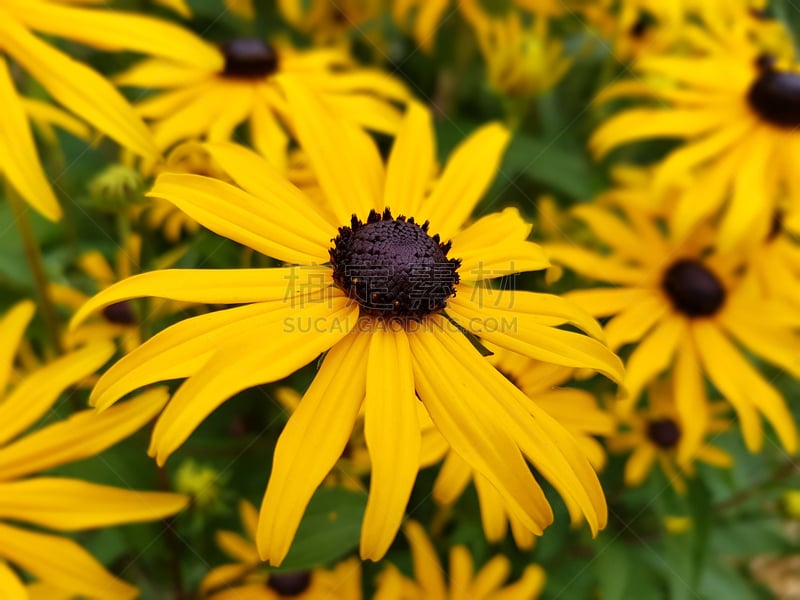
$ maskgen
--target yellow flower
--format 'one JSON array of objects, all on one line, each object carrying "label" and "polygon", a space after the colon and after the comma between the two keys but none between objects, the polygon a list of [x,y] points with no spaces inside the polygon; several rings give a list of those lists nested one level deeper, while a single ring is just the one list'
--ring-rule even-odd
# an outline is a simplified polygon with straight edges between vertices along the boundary
[{"label": "yellow flower", "polygon": [[538,15],[531,25],[523,25],[521,16],[515,11],[502,18],[483,18],[471,20],[476,32],[481,51],[487,66],[489,85],[500,94],[509,96],[530,97],[541,95],[555,86],[562,78],[572,64],[572,59],[564,55],[564,46],[562,42],[548,37],[548,20]]},{"label": "yellow flower", "polygon": [[332,569],[317,568],[311,571],[293,572],[270,572],[266,564],[261,562],[255,543],[258,517],[255,507],[247,501],[241,501],[239,507],[240,518],[246,537],[231,531],[217,531],[216,536],[217,544],[223,552],[235,561],[212,569],[203,579],[200,588],[201,597],[208,600],[237,600],[241,598],[256,600],[279,600],[283,598],[295,598],[299,600],[362,600],[361,563],[354,557],[340,562]]},{"label": "yellow flower", "polygon": [[[654,465],[658,464],[675,490],[682,495],[686,493],[685,476],[694,477],[694,462],[699,461],[721,468],[729,468],[734,462],[728,453],[711,444],[714,436],[730,428],[731,420],[727,417],[728,409],[726,403],[716,402],[708,408],[711,416],[703,431],[701,444],[697,445],[684,434],[684,423],[676,409],[676,403],[679,399],[677,387],[674,380],[669,384],[662,382],[650,387],[648,396],[649,404],[634,413],[620,416],[621,430],[607,441],[609,450],[616,453],[632,452],[625,465],[624,478],[627,486],[639,486],[645,481]],[[700,398],[692,398],[697,403],[706,403],[705,390],[699,388]]]},{"label": "yellow flower", "polygon": [[83,44],[108,50],[126,49],[167,56],[173,54],[177,44],[186,52],[197,52],[197,48],[182,29],[154,18],[112,11],[80,7],[80,0],[3,0],[0,7],[0,104],[3,108],[0,154],[4,176],[29,204],[48,219],[57,220],[62,212],[40,163],[23,105],[14,84],[9,68],[7,58],[18,64],[43,86],[56,101],[126,147],[139,154],[152,157],[158,153],[149,131],[124,98],[100,74],[37,37],[33,32],[66,38]]},{"label": "yellow flower", "polygon": [[703,392],[703,372],[738,412],[747,447],[754,452],[761,448],[763,434],[759,412],[771,423],[788,453],[797,449],[797,435],[794,422],[780,394],[741,353],[738,344],[800,378],[800,364],[795,359],[799,340],[790,327],[797,324],[797,316],[757,295],[742,280],[743,257],[711,252],[713,231],[701,230],[689,240],[679,241],[658,217],[630,209],[625,212],[626,219],[607,209],[585,204],[574,211],[609,251],[610,255],[577,247],[570,243],[551,244],[547,246],[551,259],[595,281],[599,280],[617,286],[570,292],[567,296],[595,316],[613,316],[605,327],[609,346],[614,350],[631,343],[636,344],[626,364],[625,386],[629,394],[622,407],[631,410],[645,386],[673,365],[677,410],[689,448],[698,448],[710,419]]},{"label": "yellow flower", "polygon": [[[376,145],[364,131],[338,118],[310,89],[289,80],[283,83],[292,109],[305,116],[296,122],[297,135],[317,176],[332,218],[256,154],[231,144],[205,145],[239,187],[197,175],[163,174],[157,181],[151,195],[167,199],[213,231],[287,263],[304,266],[267,269],[152,271],[119,283],[90,300],[75,317],[76,324],[97,308],[136,296],[156,296],[213,303],[246,304],[178,323],[152,338],[109,370],[94,389],[91,402],[103,409],[129,391],[155,381],[187,377],[156,426],[150,451],[161,465],[207,415],[239,390],[282,378],[328,351],[314,380],[280,436],[261,513],[258,542],[262,557],[278,565],[287,554],[306,504],[344,450],[363,402],[366,440],[372,465],[370,492],[362,530],[361,553],[364,558],[380,559],[397,533],[419,466],[420,431],[417,419],[417,394],[447,442],[503,495],[510,511],[537,534],[554,518],[550,506],[527,466],[524,455],[582,511],[594,532],[606,524],[606,508],[596,475],[569,433],[536,407],[534,416],[521,407],[526,397],[482,357],[462,332],[462,328],[493,343],[545,361],[598,371],[619,380],[622,363],[598,340],[599,324],[557,296],[483,287],[481,282],[515,272],[540,269],[548,264],[540,247],[526,240],[531,228],[513,208],[486,216],[464,228],[464,223],[494,176],[509,135],[499,124],[484,125],[457,149],[428,194],[435,149],[430,112],[415,104],[409,109],[385,168]],[[568,323],[588,332],[588,336],[554,327]]]},{"label": "yellow flower", "polygon": [[[392,11],[394,20],[402,26],[412,21],[412,33],[416,42],[424,52],[432,52],[437,30],[458,11],[473,22],[489,18],[478,0],[459,0],[454,3],[450,0],[393,0]],[[538,15],[547,16],[557,16],[565,13],[565,3],[561,0],[510,0],[514,9],[520,9],[534,12]]]},{"label": "yellow flower", "polygon": [[286,129],[292,130],[305,115],[295,113],[287,103],[280,82],[287,76],[301,79],[321,95],[340,117],[377,131],[390,133],[396,131],[401,114],[394,103],[406,102],[408,91],[398,79],[376,69],[357,67],[344,49],[299,50],[286,42],[253,38],[234,38],[218,47],[198,39],[193,42],[204,46],[204,54],[187,52],[180,60],[155,58],[143,61],[117,77],[117,84],[161,90],[137,104],[138,112],[151,123],[157,145],[163,151],[179,142],[203,138],[213,141],[227,141],[233,138],[234,130],[243,123],[248,123],[252,145],[271,161],[285,161],[288,138]]},{"label": "yellow flower", "polygon": [[469,550],[464,546],[455,546],[450,550],[449,577],[445,579],[444,570],[431,543],[422,527],[417,522],[408,521],[405,528],[411,548],[415,580],[404,577],[392,564],[380,575],[375,600],[454,600],[458,599],[481,600],[533,600],[538,597],[545,583],[545,572],[539,565],[531,564],[524,569],[522,577],[513,584],[503,585],[510,572],[510,562],[505,556],[496,556],[490,560],[476,573]]},{"label": "yellow flower", "polygon": [[[596,469],[603,469],[606,458],[602,445],[592,436],[611,434],[615,428],[615,420],[600,408],[592,395],[582,390],[557,387],[570,379],[573,369],[540,362],[491,346],[486,346],[494,353],[488,360],[529,398],[524,406],[529,407],[533,404],[553,418],[573,435],[578,445]],[[419,414],[420,422],[424,423],[423,430],[422,466],[432,465],[445,457],[443,466],[434,484],[433,497],[439,504],[448,505],[454,503],[462,494],[472,479],[478,496],[483,528],[488,541],[494,543],[502,541],[506,536],[508,523],[517,546],[531,549],[535,537],[506,509],[504,499],[485,478],[475,471],[449,447],[425,414]],[[579,522],[582,514],[570,506],[573,522]]]},{"label": "yellow flower", "polygon": [[321,44],[332,42],[341,39],[354,30],[369,34],[371,29],[368,24],[378,18],[386,7],[386,0],[338,0],[334,2],[327,0],[313,0],[309,2],[302,0],[279,0],[279,9],[283,17],[293,26],[299,30],[311,34],[316,43]]},{"label": "yellow flower", "polygon": [[113,355],[114,347],[108,342],[99,342],[67,354],[27,376],[8,391],[7,387],[16,348],[34,311],[33,303],[25,301],[16,305],[0,319],[0,339],[4,340],[0,354],[0,540],[0,589],[5,597],[25,599],[28,595],[17,578],[4,561],[10,562],[37,579],[66,593],[94,598],[134,598],[138,590],[109,573],[88,553],[68,538],[22,527],[20,523],[67,532],[127,523],[160,519],[181,510],[188,502],[185,497],[176,494],[143,492],[121,489],[58,476],[33,476],[40,472],[98,454],[143,426],[163,407],[168,395],[163,388],[151,390],[100,415],[92,410],[83,411],[24,435],[20,435],[49,412],[64,390],[95,371]]},{"label": "yellow flower", "polygon": [[616,83],[604,93],[604,97],[647,95],[659,101],[659,106],[630,108],[612,117],[595,132],[590,143],[595,154],[602,156],[621,144],[653,138],[679,138],[687,141],[658,163],[655,172],[655,186],[662,189],[690,174],[698,178],[672,212],[671,225],[677,237],[684,237],[703,220],[721,214],[718,244],[728,250],[746,238],[765,237],[780,193],[785,186],[793,203],[800,195],[800,184],[794,158],[800,151],[800,136],[796,129],[800,121],[796,98],[800,83],[800,72],[792,62],[763,54],[763,49],[747,35],[745,25],[705,35],[703,52],[684,55],[646,57],[636,64],[639,80]]}]

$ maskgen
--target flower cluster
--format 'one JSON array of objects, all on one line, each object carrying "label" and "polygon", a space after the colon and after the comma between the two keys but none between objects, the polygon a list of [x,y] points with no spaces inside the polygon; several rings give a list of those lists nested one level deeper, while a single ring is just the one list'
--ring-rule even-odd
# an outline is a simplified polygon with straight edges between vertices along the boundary
[{"label": "flower cluster", "polygon": [[[98,6],[94,0],[0,0],[0,212],[7,221],[0,239],[0,598],[178,598],[513,599],[674,595],[726,596],[764,584],[778,595],[788,586],[763,571],[764,557],[790,548],[799,417],[793,399],[800,397],[800,69],[794,54],[792,10],[777,1],[612,0],[422,0],[141,1],[136,9]],[[736,535],[778,541],[736,549]],[[152,421],[149,444],[136,432]],[[742,531],[741,516],[758,523]]]}]

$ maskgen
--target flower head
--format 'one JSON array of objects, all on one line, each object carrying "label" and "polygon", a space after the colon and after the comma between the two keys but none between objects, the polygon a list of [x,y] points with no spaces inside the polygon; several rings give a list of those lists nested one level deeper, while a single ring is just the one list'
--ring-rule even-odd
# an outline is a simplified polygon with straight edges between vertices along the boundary
[{"label": "flower head", "polygon": [[[283,83],[291,107],[307,116],[295,126],[331,212],[324,211],[255,154],[232,145],[205,146],[238,186],[196,175],[161,174],[151,194],[174,203],[208,228],[297,267],[149,272],[118,283],[89,301],[75,318],[75,324],[102,306],[140,295],[242,305],[181,322],[158,334],[111,368],[96,386],[91,401],[102,409],[133,389],[163,379],[186,378],[156,426],[150,452],[162,463],[209,413],[241,389],[283,378],[327,350],[321,368],[279,438],[259,523],[258,544],[262,557],[278,565],[287,553],[308,500],[344,451],[362,404],[372,472],[361,542],[361,556],[376,559],[384,555],[400,524],[419,467],[420,429],[417,417],[418,397],[447,442],[503,495],[510,511],[530,530],[539,533],[552,520],[551,508],[525,462],[528,458],[586,518],[594,531],[607,521],[604,501],[595,473],[571,436],[543,412],[523,410],[524,395],[479,354],[463,331],[540,360],[599,371],[617,380],[622,375],[620,362],[599,340],[599,324],[558,296],[492,288],[485,282],[515,272],[544,268],[548,264],[540,247],[526,239],[531,229],[513,208],[464,224],[493,177],[509,134],[496,123],[481,128],[456,150],[431,190],[430,181],[435,152],[429,112],[414,104],[397,137],[386,168],[375,144],[363,131],[340,119],[311,91],[295,81]],[[589,336],[557,327],[567,323],[588,332]]]}]

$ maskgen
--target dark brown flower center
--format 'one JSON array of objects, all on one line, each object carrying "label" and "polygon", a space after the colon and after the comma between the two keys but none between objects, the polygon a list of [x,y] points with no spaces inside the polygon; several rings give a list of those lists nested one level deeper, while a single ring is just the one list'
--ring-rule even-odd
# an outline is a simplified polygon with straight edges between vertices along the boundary
[{"label": "dark brown flower center", "polygon": [[265,41],[257,38],[235,38],[224,43],[221,48],[225,58],[225,66],[222,74],[227,77],[238,78],[259,78],[275,73],[278,68],[278,56],[276,50]]},{"label": "dark brown flower center", "polygon": [[136,320],[132,307],[129,301],[120,301],[106,306],[102,311],[103,316],[111,323],[122,325],[131,325],[135,324]]},{"label": "dark brown flower center", "polygon": [[760,73],[749,89],[747,99],[752,109],[765,121],[777,127],[793,129],[800,126],[800,73],[779,71],[775,69],[773,57],[767,56],[761,56],[757,63]]},{"label": "dark brown flower center", "polygon": [[458,269],[461,260],[447,258],[451,243],[441,243],[438,235],[428,235],[428,222],[418,226],[413,218],[393,217],[388,207],[382,214],[371,211],[365,224],[353,215],[350,227],[341,227],[330,251],[334,282],[360,305],[362,313],[374,316],[419,318],[445,307],[447,299],[455,294],[455,285],[459,282]]},{"label": "dark brown flower center", "polygon": [[270,574],[266,585],[283,597],[287,597],[298,596],[307,590],[311,583],[311,573],[307,571],[302,572],[286,573],[279,572]]},{"label": "dark brown flower center", "polygon": [[778,238],[783,231],[783,228],[785,216],[783,211],[779,210],[775,210],[773,213],[767,238],[767,241],[771,242]]},{"label": "dark brown flower center", "polygon": [[725,290],[716,275],[700,262],[683,259],[672,264],[666,271],[662,280],[662,288],[670,299],[675,309],[691,317],[711,316],[719,310],[725,299]]},{"label": "dark brown flower center", "polygon": [[647,431],[647,436],[654,444],[663,449],[669,449],[675,447],[679,442],[681,435],[681,430],[677,423],[668,417],[648,422]]},{"label": "dark brown flower center", "polygon": [[630,29],[630,35],[636,39],[640,39],[650,32],[657,22],[654,16],[647,11],[640,11],[639,16]]}]

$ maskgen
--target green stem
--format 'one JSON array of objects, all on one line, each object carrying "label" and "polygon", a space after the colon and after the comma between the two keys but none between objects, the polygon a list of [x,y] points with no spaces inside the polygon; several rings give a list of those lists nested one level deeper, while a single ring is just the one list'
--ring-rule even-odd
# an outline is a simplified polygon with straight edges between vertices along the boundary
[{"label": "green stem", "polygon": [[29,218],[29,208],[6,181],[5,191],[14,215],[16,224],[22,240],[25,254],[32,272],[39,301],[39,306],[48,336],[53,347],[59,355],[63,353],[61,341],[59,319],[50,291],[49,283],[45,273],[41,252]]}]

